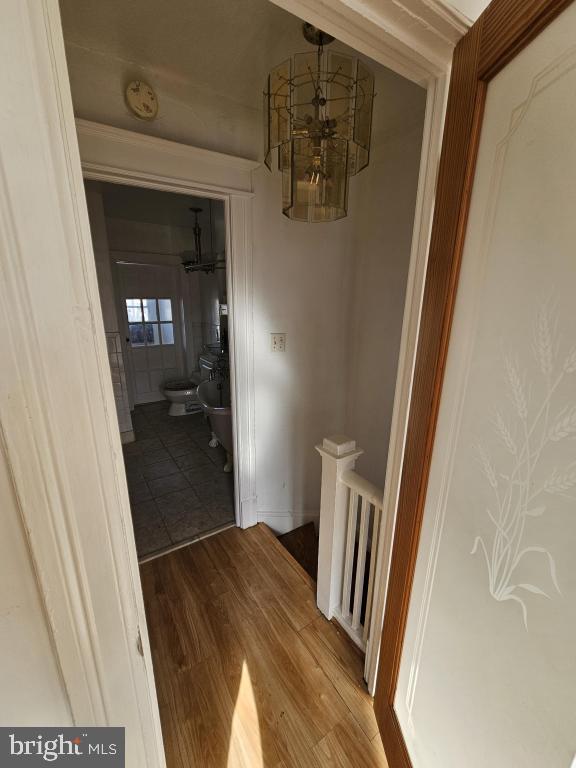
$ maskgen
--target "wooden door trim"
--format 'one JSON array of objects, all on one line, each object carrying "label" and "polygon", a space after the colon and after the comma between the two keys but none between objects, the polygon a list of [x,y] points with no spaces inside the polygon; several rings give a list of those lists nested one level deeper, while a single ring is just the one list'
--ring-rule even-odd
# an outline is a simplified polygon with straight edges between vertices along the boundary
[{"label": "wooden door trim", "polygon": [[454,55],[437,189],[436,203],[429,254],[414,375],[413,390],[400,488],[380,654],[375,710],[390,768],[413,768],[394,708],[394,703],[423,517],[431,461],[470,202],[488,82],[507,64],[573,0],[494,0],[456,47]]}]

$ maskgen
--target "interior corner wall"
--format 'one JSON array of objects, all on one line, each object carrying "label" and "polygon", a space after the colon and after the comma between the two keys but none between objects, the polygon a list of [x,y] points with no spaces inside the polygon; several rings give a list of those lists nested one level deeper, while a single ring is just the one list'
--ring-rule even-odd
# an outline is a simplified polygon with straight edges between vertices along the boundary
[{"label": "interior corner wall", "polygon": [[369,166],[351,181],[350,216],[352,231],[353,270],[351,283],[350,348],[348,367],[346,432],[365,451],[356,464],[358,472],[383,490],[384,486],[397,374],[419,173],[426,98],[424,90],[390,72],[379,71],[377,79],[372,149]]},{"label": "interior corner wall", "polygon": [[2,533],[0,537],[0,656],[3,662],[0,666],[0,724],[24,726],[73,725],[66,691],[60,675],[58,663],[36,578],[33,562],[22,523],[6,457],[0,444],[0,518]]}]

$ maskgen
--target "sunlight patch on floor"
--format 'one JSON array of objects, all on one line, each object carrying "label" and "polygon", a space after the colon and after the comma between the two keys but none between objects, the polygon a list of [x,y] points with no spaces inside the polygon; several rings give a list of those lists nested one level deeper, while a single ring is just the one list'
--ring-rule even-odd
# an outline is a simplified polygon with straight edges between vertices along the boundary
[{"label": "sunlight patch on floor", "polygon": [[264,768],[264,764],[257,706],[254,691],[246,661],[243,661],[240,683],[232,720],[227,768]]}]

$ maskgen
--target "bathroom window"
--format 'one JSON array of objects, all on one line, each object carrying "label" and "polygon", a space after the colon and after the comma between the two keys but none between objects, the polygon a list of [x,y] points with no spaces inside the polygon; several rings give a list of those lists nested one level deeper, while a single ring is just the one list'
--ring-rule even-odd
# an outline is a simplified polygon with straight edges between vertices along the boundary
[{"label": "bathroom window", "polygon": [[131,345],[135,347],[167,345],[175,345],[171,300],[164,298],[133,298],[126,300],[126,309],[129,328],[129,337]]}]

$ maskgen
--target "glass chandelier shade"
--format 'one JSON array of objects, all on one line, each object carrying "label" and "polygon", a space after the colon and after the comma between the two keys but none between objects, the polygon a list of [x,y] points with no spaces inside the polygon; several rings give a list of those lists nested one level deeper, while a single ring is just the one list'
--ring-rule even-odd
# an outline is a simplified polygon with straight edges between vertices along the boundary
[{"label": "glass chandelier shade", "polygon": [[[369,159],[374,91],[374,76],[362,61],[337,52],[328,51],[320,44],[317,51],[295,55],[273,69],[267,79],[264,95],[265,164],[272,170],[272,151],[278,147],[278,167],[282,174],[282,211],[288,218],[311,223],[337,220],[347,215],[349,177],[359,172],[368,165]],[[320,40],[325,36],[319,31]]]}]

